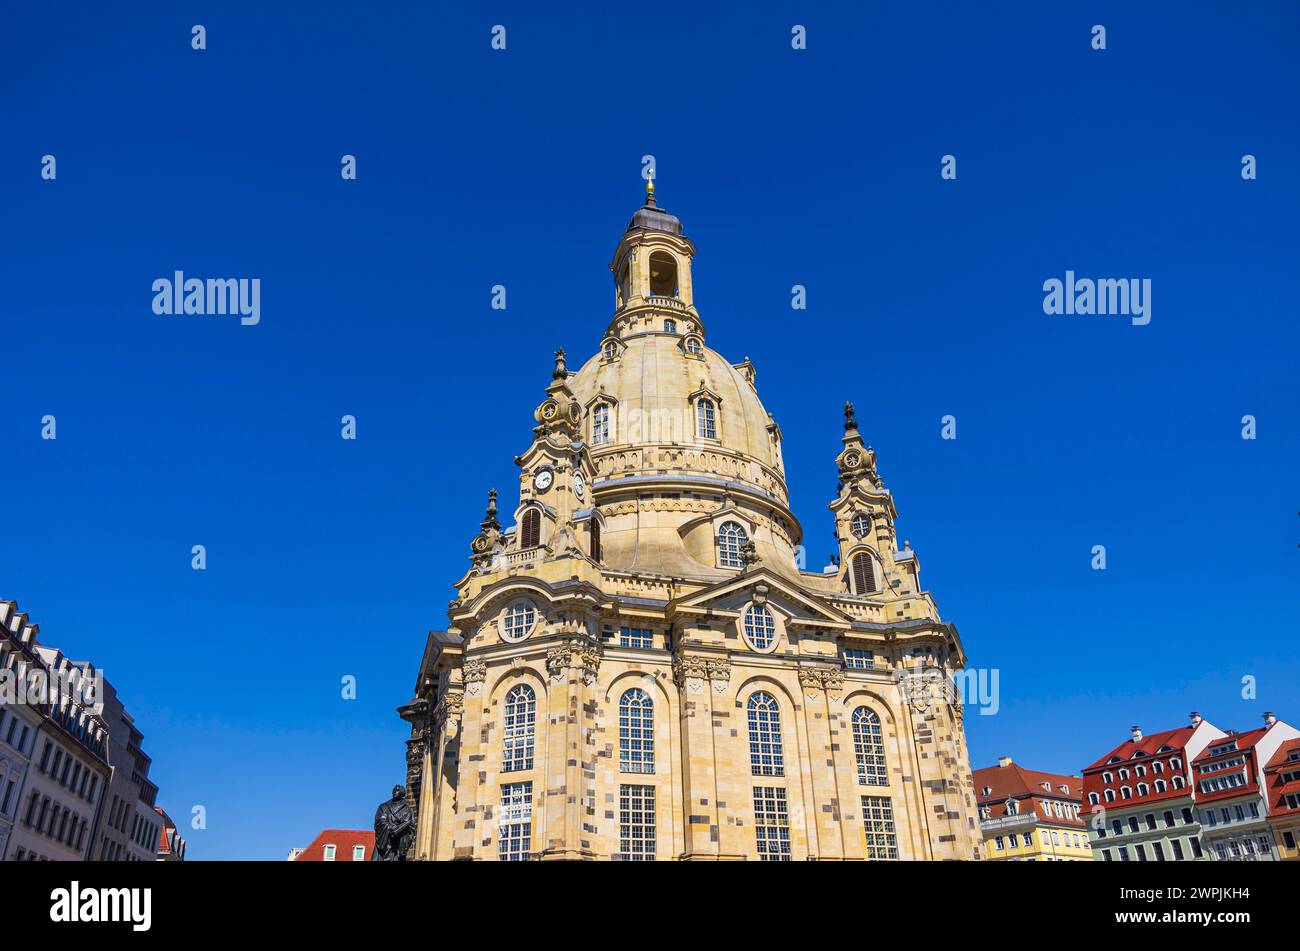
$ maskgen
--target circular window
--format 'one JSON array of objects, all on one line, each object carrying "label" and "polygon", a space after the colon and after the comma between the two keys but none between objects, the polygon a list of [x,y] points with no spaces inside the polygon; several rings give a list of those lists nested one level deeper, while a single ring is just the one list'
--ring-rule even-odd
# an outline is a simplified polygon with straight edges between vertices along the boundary
[{"label": "circular window", "polygon": [[871,519],[869,515],[863,513],[859,513],[852,518],[851,529],[854,535],[859,538],[864,537],[870,533],[872,525]]},{"label": "circular window", "polygon": [[745,612],[743,625],[745,637],[751,647],[757,651],[768,651],[774,646],[776,639],[776,632],[774,619],[766,607],[759,605],[750,605]]},{"label": "circular window", "polygon": [[532,605],[526,602],[521,602],[512,605],[508,608],[502,622],[502,637],[509,641],[519,641],[527,637],[532,630],[536,622],[536,612]]}]

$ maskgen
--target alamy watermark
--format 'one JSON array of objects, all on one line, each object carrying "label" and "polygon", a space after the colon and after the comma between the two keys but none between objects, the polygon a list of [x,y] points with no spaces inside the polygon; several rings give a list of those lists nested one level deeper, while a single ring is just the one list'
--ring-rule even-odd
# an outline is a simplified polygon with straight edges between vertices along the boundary
[{"label": "alamy watermark", "polygon": [[241,325],[250,326],[260,323],[260,278],[223,278],[213,279],[185,278],[183,271],[175,271],[173,278],[159,278],[153,282],[152,289],[155,293],[152,306],[155,315],[239,315]]},{"label": "alamy watermark", "polygon": [[1043,282],[1042,288],[1045,293],[1042,310],[1049,315],[1090,315],[1103,316],[1122,315],[1131,316],[1132,325],[1144,326],[1150,323],[1152,283],[1151,279],[1076,278],[1074,270],[1066,270],[1064,281],[1053,277]]}]

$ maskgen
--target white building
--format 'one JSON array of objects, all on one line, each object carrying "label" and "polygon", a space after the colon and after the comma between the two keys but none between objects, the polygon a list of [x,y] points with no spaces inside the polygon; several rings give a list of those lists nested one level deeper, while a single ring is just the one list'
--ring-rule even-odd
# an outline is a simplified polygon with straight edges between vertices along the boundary
[{"label": "white building", "polygon": [[30,766],[30,760],[44,716],[40,711],[20,701],[20,672],[41,662],[35,647],[37,626],[29,623],[26,615],[19,613],[15,601],[0,601],[0,675],[6,678],[5,686],[0,689],[0,862],[6,858]]}]

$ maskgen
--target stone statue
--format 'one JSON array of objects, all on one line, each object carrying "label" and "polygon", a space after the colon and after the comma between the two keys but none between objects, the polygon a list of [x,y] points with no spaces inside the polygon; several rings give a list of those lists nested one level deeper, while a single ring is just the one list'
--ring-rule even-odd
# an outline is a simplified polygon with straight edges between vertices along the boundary
[{"label": "stone statue", "polygon": [[376,838],[371,861],[406,861],[409,847],[414,834],[414,818],[411,808],[407,802],[405,788],[399,785],[393,787],[392,798],[379,806],[375,814],[374,829]]}]

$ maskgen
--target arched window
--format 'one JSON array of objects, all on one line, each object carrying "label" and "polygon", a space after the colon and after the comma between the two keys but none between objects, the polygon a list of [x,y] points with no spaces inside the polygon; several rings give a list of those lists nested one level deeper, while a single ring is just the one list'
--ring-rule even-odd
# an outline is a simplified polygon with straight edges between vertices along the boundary
[{"label": "arched window", "polygon": [[774,618],[764,605],[753,604],[746,609],[743,623],[745,636],[751,647],[759,651],[766,651],[774,644],[776,636]]},{"label": "arched window", "polygon": [[697,437],[716,440],[717,434],[714,403],[710,400],[702,398],[698,400],[696,405],[697,425]]},{"label": "arched window", "polygon": [[888,782],[882,730],[879,715],[863,705],[853,711],[851,721],[858,779],[859,783],[864,785],[887,786]]},{"label": "arched window", "polygon": [[1113,775],[1109,772],[1104,772],[1102,775],[1102,779],[1104,783],[1109,784],[1113,782]]},{"label": "arched window", "polygon": [[1152,763],[1152,768],[1154,773],[1159,774],[1163,773],[1164,769],[1164,765],[1161,761],[1156,761]]},{"label": "arched window", "polygon": [[748,727],[752,774],[760,776],[784,776],[780,713],[776,699],[767,692],[757,690],[748,700]]},{"label": "arched window", "polygon": [[693,355],[700,355],[702,352],[702,344],[697,338],[691,337],[686,341],[686,348],[687,352]]},{"label": "arched window", "polygon": [[862,594],[873,593],[877,591],[874,568],[870,555],[865,552],[860,552],[854,556],[851,563],[852,569],[853,588],[856,593]]},{"label": "arched window", "polygon": [[1100,803],[1100,799],[1097,793],[1093,792],[1089,794],[1089,800],[1090,804],[1094,805],[1098,805]]},{"label": "arched window", "polygon": [[866,536],[870,533],[872,525],[870,516],[864,513],[858,513],[853,518],[851,524],[851,530],[855,537],[862,538]]},{"label": "arched window", "polygon": [[653,705],[650,695],[638,688],[631,688],[622,695],[619,706],[619,741],[620,771],[626,773],[654,773],[654,740]]},{"label": "arched window", "polygon": [[1162,793],[1167,791],[1167,783],[1162,779],[1157,779],[1154,784],[1155,791],[1158,793]]},{"label": "arched window", "polygon": [[614,359],[617,355],[618,349],[617,344],[613,341],[608,341],[603,348],[603,352],[605,359],[610,360]]},{"label": "arched window", "polygon": [[536,508],[530,508],[525,512],[522,522],[520,540],[520,547],[525,549],[540,545],[540,514]]},{"label": "arched window", "polygon": [[735,522],[726,522],[720,528],[718,534],[718,558],[720,567],[742,568],[744,564],[741,554],[742,547],[747,541],[747,535],[743,527]]},{"label": "arched window", "polygon": [[1181,789],[1184,785],[1183,777],[1179,774],[1174,774],[1171,780],[1171,784],[1174,789]]},{"label": "arched window", "polygon": [[593,516],[590,520],[589,524],[590,538],[590,556],[595,562],[600,562],[602,558],[601,547],[600,525],[597,519]]},{"label": "arched window", "polygon": [[1122,786],[1120,792],[1121,794],[1121,798],[1126,800],[1132,798],[1132,792],[1131,788],[1127,786]]},{"label": "arched window", "polygon": [[504,714],[503,753],[502,772],[533,769],[534,737],[536,717],[536,700],[534,690],[527,684],[518,684],[507,693]]},{"label": "arched window", "polygon": [[674,320],[666,319],[664,322],[664,329],[665,333],[674,334],[676,333],[676,324]]},{"label": "arched window", "polygon": [[1137,795],[1140,797],[1148,795],[1150,787],[1144,782],[1137,783]]},{"label": "arched window", "polygon": [[610,408],[608,404],[598,404],[593,410],[592,417],[592,445],[600,445],[610,442]]},{"label": "arched window", "polygon": [[1107,802],[1115,802],[1115,793],[1113,789],[1105,789],[1105,798]]}]

